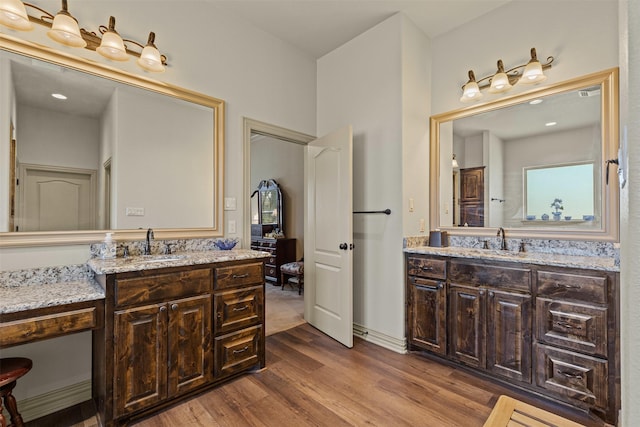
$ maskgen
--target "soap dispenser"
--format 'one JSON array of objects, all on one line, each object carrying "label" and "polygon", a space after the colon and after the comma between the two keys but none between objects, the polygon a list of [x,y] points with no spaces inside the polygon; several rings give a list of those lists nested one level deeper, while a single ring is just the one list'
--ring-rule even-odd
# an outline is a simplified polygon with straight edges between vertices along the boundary
[{"label": "soap dispenser", "polygon": [[116,244],[112,238],[112,233],[106,233],[104,240],[102,244],[102,249],[101,254],[103,259],[116,259]]}]

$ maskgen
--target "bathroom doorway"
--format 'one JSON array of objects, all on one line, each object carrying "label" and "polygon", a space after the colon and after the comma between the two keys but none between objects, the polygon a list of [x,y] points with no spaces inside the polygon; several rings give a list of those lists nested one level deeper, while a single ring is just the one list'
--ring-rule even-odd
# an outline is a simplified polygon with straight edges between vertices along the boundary
[{"label": "bathroom doorway", "polygon": [[[254,120],[244,118],[244,180],[245,184],[244,211],[244,236],[243,247],[251,247],[252,201],[251,196],[262,179],[275,179],[282,188],[284,197],[283,214],[284,221],[283,228],[285,236],[296,239],[295,261],[303,258],[304,238],[304,161],[305,145],[316,138],[315,137]],[[285,287],[266,282],[266,331],[267,335],[304,323],[304,293],[298,295],[298,288],[285,283]]]}]

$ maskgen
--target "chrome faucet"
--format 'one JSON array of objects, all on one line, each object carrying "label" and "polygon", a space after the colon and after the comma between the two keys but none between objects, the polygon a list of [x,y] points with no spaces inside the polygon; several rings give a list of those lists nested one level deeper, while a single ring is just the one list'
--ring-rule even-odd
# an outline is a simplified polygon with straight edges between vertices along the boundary
[{"label": "chrome faucet", "polygon": [[501,250],[508,250],[506,242],[505,233],[505,231],[503,227],[501,227],[498,229],[497,236],[500,237],[500,242]]},{"label": "chrome faucet", "polygon": [[154,233],[153,231],[150,227],[147,231],[146,238],[146,242],[144,248],[144,255],[150,255],[151,253],[151,245],[150,241],[154,238]]}]

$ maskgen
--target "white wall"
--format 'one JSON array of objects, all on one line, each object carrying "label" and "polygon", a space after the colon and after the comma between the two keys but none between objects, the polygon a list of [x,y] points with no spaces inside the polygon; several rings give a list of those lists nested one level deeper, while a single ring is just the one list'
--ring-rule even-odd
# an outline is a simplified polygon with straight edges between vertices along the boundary
[{"label": "white wall", "polygon": [[[117,154],[113,158],[112,164],[117,166],[117,182],[114,188],[113,197],[116,201],[117,210],[112,218],[112,227],[119,229],[154,228],[194,228],[211,226],[214,217],[213,184],[213,110],[202,106],[139,90],[118,89],[117,104],[117,134],[116,138]],[[144,208],[144,216],[126,216],[126,208]]]},{"label": "white wall", "polygon": [[[243,224],[243,169],[242,117],[246,116],[308,134],[315,134],[316,106],[316,60],[249,24],[219,10],[211,2],[160,1],[149,7],[150,2],[112,1],[100,0],[91,2],[91,8],[77,2],[72,12],[87,29],[96,31],[99,25],[104,25],[108,16],[117,16],[117,28],[123,37],[146,41],[150,23],[156,33],[156,46],[168,56],[170,65],[163,74],[146,76],[222,99],[226,101],[225,196],[237,198],[237,210],[224,212],[226,219],[235,219],[237,224]],[[15,393],[18,399],[34,396],[44,390],[52,390],[66,383],[71,385],[81,369],[80,377],[89,378],[90,355],[86,350],[91,344],[85,335],[74,335],[77,345],[55,339],[44,342],[48,347],[50,354],[36,353],[23,346],[2,350],[2,355],[16,354],[33,357],[35,369],[19,383]],[[89,258],[88,245],[62,247],[12,248],[0,248],[0,270],[8,270],[44,266],[83,263]],[[42,43],[75,55],[84,56],[100,62],[107,62],[93,52],[60,47],[35,31],[14,35],[29,40],[37,39]],[[38,5],[55,12],[60,8],[59,1],[37,1]],[[84,354],[87,362],[84,366],[74,363],[58,363],[54,360],[73,360],[79,354]],[[140,74],[133,60],[126,64],[110,63],[114,67],[127,69]],[[53,372],[56,377],[43,386],[40,374],[43,370]],[[3,185],[0,189],[0,197],[8,191]],[[3,102],[1,113],[6,109]],[[178,7],[181,14],[175,15]]]},{"label": "white wall", "polygon": [[621,92],[621,130],[627,129],[628,161],[628,181],[625,188],[621,190],[621,310],[621,360],[622,416],[621,425],[630,427],[638,424],[640,417],[640,407],[637,403],[637,398],[640,394],[640,338],[640,298],[640,265],[637,261],[640,253],[640,183],[640,120],[640,82],[637,78],[640,74],[640,2],[634,0],[621,2],[620,13],[621,18],[620,35]]},{"label": "white wall", "polygon": [[296,259],[303,258],[304,239],[304,145],[289,142],[266,136],[252,137],[251,146],[251,188],[256,190],[261,180],[268,179],[274,179],[280,187],[283,195],[284,219],[283,227],[286,237],[296,238]]},{"label": "white wall", "polygon": [[59,166],[98,170],[99,124],[99,120],[95,118],[68,114],[41,108],[18,104],[16,130],[20,137],[17,143],[18,162],[54,166]]},{"label": "white wall", "polygon": [[487,220],[486,225],[490,227],[499,227],[504,225],[503,221],[503,217],[505,202],[492,201],[491,198],[505,200],[504,187],[505,182],[503,169],[504,165],[504,145],[502,140],[488,131],[484,131],[483,140],[484,158],[488,160],[484,163],[491,166],[486,169],[485,181],[485,212]]},{"label": "white wall", "polygon": [[[353,210],[374,210],[391,209],[392,215],[354,215],[354,323],[368,330],[370,340],[374,335],[391,346],[404,344],[404,289],[402,247],[404,213],[408,206],[408,199],[403,201],[403,177],[408,181],[405,193],[416,198],[420,215],[408,220],[407,229],[416,230],[416,218],[426,217],[428,199],[424,198],[427,193],[428,154],[423,144],[426,138],[428,106],[415,99],[428,93],[428,40],[401,14],[397,14],[318,60],[318,135],[323,135],[348,124],[353,125]],[[402,171],[405,165],[418,168],[416,178],[411,178],[412,171]],[[405,78],[407,85],[416,87],[416,93],[404,93]],[[409,161],[407,157],[413,153],[418,158]]]},{"label": "white wall", "polygon": [[[618,49],[617,1],[607,0],[590,0],[538,1],[525,0],[511,2],[475,20],[433,39],[433,67],[432,72],[433,92],[432,105],[433,115],[465,107],[459,100],[462,86],[467,80],[467,70],[473,69],[478,79],[495,73],[497,59],[502,59],[506,68],[526,63],[529,59],[529,48],[536,47],[539,60],[543,60],[548,56],[556,57],[552,68],[545,72],[548,77],[542,85],[559,82],[612,67],[618,66]],[[484,94],[481,102],[502,98],[504,94]],[[512,89],[508,94],[514,94],[526,90],[525,84]]]}]

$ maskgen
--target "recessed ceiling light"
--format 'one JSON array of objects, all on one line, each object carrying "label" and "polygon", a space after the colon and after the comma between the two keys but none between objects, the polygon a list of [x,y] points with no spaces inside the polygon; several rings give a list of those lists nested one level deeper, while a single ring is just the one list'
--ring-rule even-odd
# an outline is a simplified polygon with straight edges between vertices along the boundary
[{"label": "recessed ceiling light", "polygon": [[548,127],[557,125],[557,122],[552,122],[554,121],[550,122],[549,122],[544,125]]},{"label": "recessed ceiling light", "polygon": [[53,93],[52,96],[53,97],[57,99],[64,100],[68,99],[67,98],[65,95],[58,93]]},{"label": "recessed ceiling light", "polygon": [[528,103],[531,105],[536,105],[541,103],[544,101],[541,99],[535,99],[531,101]]}]

